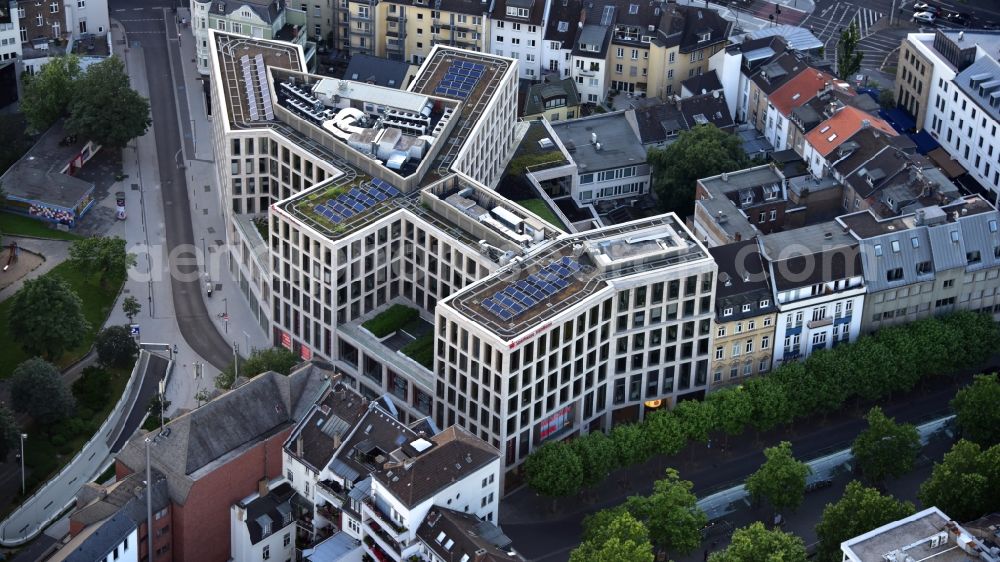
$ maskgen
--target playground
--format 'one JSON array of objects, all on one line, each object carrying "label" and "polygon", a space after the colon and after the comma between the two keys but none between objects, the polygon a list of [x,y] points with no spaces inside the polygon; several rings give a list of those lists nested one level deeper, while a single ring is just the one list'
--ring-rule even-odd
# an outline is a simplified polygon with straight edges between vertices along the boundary
[{"label": "playground", "polygon": [[15,242],[8,242],[0,251],[0,291],[2,291],[34,270],[44,262],[44,258],[40,255],[22,248]]}]

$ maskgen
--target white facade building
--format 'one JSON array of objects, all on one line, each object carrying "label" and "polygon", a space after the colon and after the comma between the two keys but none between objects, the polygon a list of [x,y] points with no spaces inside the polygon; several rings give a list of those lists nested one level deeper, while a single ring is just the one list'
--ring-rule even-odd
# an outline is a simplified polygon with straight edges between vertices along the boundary
[{"label": "white facade building", "polygon": [[296,525],[291,501],[295,491],[285,479],[277,479],[270,482],[265,480],[260,483],[260,489],[231,507],[230,527],[231,557],[232,562],[257,562],[263,560],[285,561],[295,558],[295,543]]},{"label": "white facade building", "polygon": [[0,64],[10,60],[16,61],[22,59],[22,43],[20,35],[20,24],[18,16],[19,11],[16,0],[10,0],[7,5],[0,14]]},{"label": "white facade building", "polygon": [[543,73],[543,54],[544,36],[551,2],[543,0],[499,0],[492,3],[492,11],[489,17],[489,51],[497,55],[510,57],[519,60],[519,78],[531,80],[539,80]]},{"label": "white facade building", "polygon": [[837,223],[830,222],[762,236],[758,238],[762,256],[768,261],[777,310],[773,364],[778,365],[785,361],[804,358],[817,350],[831,348],[842,343],[855,341],[860,333],[865,294],[864,273],[857,241]]},{"label": "white facade building", "polygon": [[1000,550],[990,541],[982,541],[950,518],[937,507],[932,506],[902,519],[891,522],[841,543],[843,562],[867,562],[879,560],[934,560],[944,562],[994,562],[1000,558]]}]

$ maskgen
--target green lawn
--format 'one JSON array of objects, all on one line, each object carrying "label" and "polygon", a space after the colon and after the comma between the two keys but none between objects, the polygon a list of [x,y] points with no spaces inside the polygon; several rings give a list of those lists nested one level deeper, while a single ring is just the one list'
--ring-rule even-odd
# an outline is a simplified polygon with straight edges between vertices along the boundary
[{"label": "green lawn", "polygon": [[568,230],[558,217],[548,206],[543,199],[534,199],[524,200],[516,202],[548,222],[562,230]]},{"label": "green lawn", "polygon": [[[107,288],[101,288],[97,275],[86,275],[71,267],[69,263],[63,263],[58,265],[45,275],[54,275],[62,278],[81,299],[83,303],[83,312],[91,327],[82,344],[64,355],[54,362],[60,369],[67,366],[86,354],[89,350],[96,334],[105,322],[111,310],[124,279],[110,281]],[[30,357],[7,334],[8,314],[12,300],[8,299],[0,303],[0,378],[8,377],[16,365]]]},{"label": "green lawn", "polygon": [[400,351],[404,354],[413,359],[429,370],[433,368],[434,350],[434,342],[435,340],[433,331],[428,333],[404,346]]},{"label": "green lawn", "polygon": [[65,232],[51,228],[49,224],[41,221],[32,219],[28,217],[7,212],[0,212],[0,233],[4,234],[17,236],[19,235],[62,240],[79,240],[81,237],[70,232]]},{"label": "green lawn", "polygon": [[379,339],[391,334],[419,316],[419,312],[414,308],[399,304],[394,304],[384,311],[361,325]]}]

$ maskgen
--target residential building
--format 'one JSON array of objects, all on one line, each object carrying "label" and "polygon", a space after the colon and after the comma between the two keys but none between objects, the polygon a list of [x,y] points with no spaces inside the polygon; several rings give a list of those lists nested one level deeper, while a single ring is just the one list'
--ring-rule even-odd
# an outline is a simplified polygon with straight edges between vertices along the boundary
[{"label": "residential building", "polygon": [[993,562],[1000,557],[1000,549],[977,538],[936,507],[932,506],[907,517],[884,525],[841,543],[844,562],[877,562],[881,560],[924,560],[931,559],[942,562],[963,562],[972,561]]},{"label": "residential building", "polygon": [[715,71],[710,69],[709,71],[702,74],[696,75],[681,82],[680,98],[687,98],[697,95],[701,95],[718,92],[723,92],[723,87]]},{"label": "residential building", "polygon": [[572,172],[571,193],[573,200],[582,205],[607,200],[638,197],[648,192],[650,187],[650,169],[646,161],[646,152],[642,145],[635,122],[629,119],[625,111],[619,111],[552,123],[548,126],[566,150],[565,156],[574,168]]},{"label": "residential building", "polygon": [[610,429],[614,423],[639,420],[649,411],[675,405],[680,399],[702,397],[707,389],[716,263],[676,216],[670,214],[561,237],[540,251],[517,261],[442,301],[436,310],[437,371],[440,403],[435,420],[439,425],[457,423],[503,444],[508,490],[518,479],[518,467],[530,452],[544,442],[591,431]]},{"label": "residential building", "polygon": [[344,79],[363,82],[389,88],[406,89],[415,77],[417,67],[406,62],[377,57],[365,54],[357,54],[351,58],[344,75]]},{"label": "residential building", "polygon": [[759,235],[783,230],[789,205],[786,179],[773,165],[763,165],[738,171],[700,179],[696,184],[693,230],[696,236],[708,246],[713,247],[753,239]]},{"label": "residential building", "polygon": [[923,120],[917,123],[918,128],[927,129],[947,153],[965,169],[975,181],[995,193],[1000,193],[1000,146],[996,132],[1000,115],[1000,66],[996,57],[1000,44],[1000,33],[988,31],[937,30],[933,33],[908,34],[900,51],[911,53],[910,60],[899,65],[897,77],[899,101],[905,106],[913,105],[916,114],[923,114]]},{"label": "residential building", "polygon": [[540,80],[545,72],[542,61],[544,34],[552,2],[544,0],[497,0],[489,3],[488,19],[489,23],[489,52],[501,56],[506,56],[518,60],[519,78],[530,80]]},{"label": "residential building", "polygon": [[782,36],[770,36],[758,39],[745,39],[731,44],[710,57],[709,69],[717,74],[727,99],[730,116],[738,123],[747,123],[750,109],[750,91],[751,79],[760,68],[770,63],[787,49],[787,44]]},{"label": "residential building", "polygon": [[856,340],[860,332],[865,293],[864,272],[857,240],[843,229],[839,223],[832,221],[765,235],[758,238],[762,257],[768,264],[774,299],[778,308],[776,324],[773,363],[777,365],[789,360],[804,358],[816,351]]},{"label": "residential building", "polygon": [[6,64],[2,61],[16,61],[22,59],[22,45],[20,21],[18,17],[19,10],[17,0],[10,0],[0,6],[0,64]]},{"label": "residential building", "polygon": [[394,0],[376,3],[368,0],[349,0],[349,11],[340,19],[350,54],[370,54],[420,65],[428,58],[433,48],[438,45],[485,52],[489,28],[486,17],[489,4],[460,0],[429,2],[425,0]]},{"label": "residential building", "polygon": [[230,522],[230,559],[234,562],[256,562],[262,560],[291,560],[296,558],[296,537],[297,523],[295,515],[296,505],[293,501],[295,491],[289,483],[282,478],[269,481],[265,478],[259,481],[259,489],[231,507]]},{"label": "residential building", "polygon": [[830,165],[838,159],[833,153],[859,131],[868,128],[875,128],[887,137],[896,136],[896,131],[884,120],[871,114],[851,106],[843,106],[833,110],[829,116],[805,135],[801,155],[808,165],[813,176],[821,178],[826,175]]},{"label": "residential building", "polygon": [[829,73],[809,67],[768,94],[766,116],[761,130],[775,150],[783,150],[791,147],[790,141],[792,112],[795,108],[799,107],[815,96],[832,88],[850,93],[848,84],[837,79]]},{"label": "residential building", "polygon": [[73,53],[80,56],[81,69],[110,55],[110,23],[107,0],[81,0],[74,2],[59,0],[40,1],[36,0],[17,0],[16,18],[20,30],[22,72],[35,73],[52,57]]},{"label": "residential building", "polygon": [[282,445],[294,426],[309,410],[318,394],[329,385],[330,372],[314,365],[309,365],[287,376],[271,372],[262,374],[197,409],[172,419],[161,433],[134,436],[116,456],[116,477],[122,479],[133,473],[145,478],[147,453],[153,470],[166,476],[172,540],[169,559],[177,561],[225,561],[230,559],[231,539],[230,509],[258,487],[260,480],[272,480],[282,475]]},{"label": "residential building", "polygon": [[701,7],[676,5],[667,3],[665,16],[659,20],[655,35],[651,38],[646,93],[650,97],[664,97],[681,92],[680,83],[689,78],[709,72],[709,62],[712,56],[726,48],[733,23],[721,17],[717,11]]},{"label": "residential building", "polygon": [[456,558],[485,562],[523,562],[523,558],[511,549],[511,540],[498,531],[497,527],[489,522],[484,522],[467,513],[444,507],[436,507],[430,511],[416,534],[426,548],[421,555],[433,562],[447,562]]},{"label": "residential building", "polygon": [[[782,86],[810,68],[805,58],[801,54],[790,51],[784,51],[771,58],[763,65],[755,66],[755,70],[749,75],[747,97],[747,109],[743,118],[758,131],[763,133],[769,129],[773,132],[768,138],[773,150],[778,150],[769,139],[774,137],[774,109],[769,100],[770,96]],[[770,128],[766,123],[770,111],[772,118]],[[763,53],[767,53],[770,47],[762,47]]]},{"label": "residential building", "polygon": [[885,326],[908,322],[934,315],[960,310],[989,313],[1000,319],[1000,215],[989,202],[976,195],[969,195],[947,205],[924,207],[898,217],[880,218],[871,210],[841,216],[836,221],[859,241],[867,291],[862,318],[862,328],[869,333]]},{"label": "residential building", "polygon": [[309,42],[309,30],[307,26],[306,10],[296,9],[305,5],[287,3],[283,0],[191,0],[190,11],[192,20],[191,26],[196,46],[196,55],[199,72],[208,75],[210,59],[209,29],[247,37],[280,40],[303,46],[306,64],[310,64],[316,51],[315,43]]},{"label": "residential building", "polygon": [[768,276],[767,268],[760,255],[757,241],[750,239],[708,249],[720,268],[715,287],[715,313],[712,330],[714,334],[714,349],[710,366],[711,378],[710,387],[715,388],[740,382],[753,375],[770,372],[775,334],[776,307]]},{"label": "residential building", "polygon": [[666,102],[653,98],[634,100],[630,103],[634,109],[628,111],[627,116],[635,119],[640,141],[645,148],[663,148],[673,143],[681,132],[699,125],[711,124],[726,132],[734,132],[735,127],[727,108],[727,100],[721,90],[675,99]]},{"label": "residential building", "polygon": [[[288,490],[282,497],[291,493],[292,487],[313,506],[309,526],[321,538],[326,535],[346,534],[360,541],[357,550],[378,560],[408,561],[414,555],[427,556],[428,546],[420,541],[419,530],[425,523],[435,527],[437,520],[433,513],[454,509],[477,523],[489,522],[489,528],[495,529],[500,493],[500,456],[498,450],[456,425],[441,431],[427,418],[406,424],[399,421],[392,401],[387,397],[369,401],[343,383],[338,382],[324,393],[287,439],[284,458]],[[432,544],[447,545],[444,539],[436,539]]]},{"label": "residential building", "polygon": [[47,560],[59,562],[85,562],[102,561],[137,562],[150,559],[147,554],[150,543],[147,534],[147,499],[154,515],[153,560],[171,560],[171,514],[165,478],[157,472],[154,482],[152,494],[147,498],[145,475],[132,474],[109,485],[90,483],[84,485],[77,496],[76,507],[69,517],[69,536]]},{"label": "residential building", "polygon": [[582,0],[566,0],[566,2],[547,2],[549,15],[545,24],[542,46],[541,64],[543,73],[552,78],[572,78],[571,73],[574,66],[572,59],[572,52],[582,11]]},{"label": "residential building", "polygon": [[[814,131],[818,128],[822,129],[825,121],[830,119],[842,109],[848,107],[867,115],[864,119],[876,119],[880,106],[872,97],[866,94],[856,95],[852,92],[831,87],[825,88],[802,105],[793,109],[790,117],[791,125],[787,145],[800,156],[805,154],[805,147],[806,135]],[[842,142],[847,139],[842,135],[838,135]]]},{"label": "residential building", "polygon": [[544,117],[547,121],[556,121],[576,118],[579,114],[580,108],[580,97],[575,85],[575,81],[570,78],[539,83],[531,85],[528,89],[523,110],[523,119],[527,120],[536,119]]}]

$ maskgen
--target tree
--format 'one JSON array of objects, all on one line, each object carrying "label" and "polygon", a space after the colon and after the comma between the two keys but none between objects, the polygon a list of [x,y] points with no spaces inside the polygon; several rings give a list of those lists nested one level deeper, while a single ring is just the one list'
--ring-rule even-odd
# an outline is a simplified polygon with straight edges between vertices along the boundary
[{"label": "tree", "polygon": [[727,437],[741,434],[751,422],[753,414],[753,405],[750,397],[740,386],[717,391],[709,394],[707,402],[709,406],[714,408],[713,414],[716,420],[718,428],[725,432]]},{"label": "tree", "polygon": [[9,408],[4,405],[0,405],[0,461],[5,462],[11,450],[18,446],[21,429],[14,414]]},{"label": "tree", "polygon": [[690,440],[705,442],[708,438],[709,432],[715,428],[714,408],[705,403],[692,400],[684,400],[679,403],[673,411],[679,420],[686,436]]},{"label": "tree", "polygon": [[69,105],[70,116],[65,125],[69,131],[110,148],[122,148],[133,138],[144,135],[151,123],[149,101],[130,87],[129,79],[122,62],[116,55],[91,65],[75,85],[75,93]]},{"label": "tree", "polygon": [[629,513],[623,510],[615,510],[600,518],[601,525],[587,524],[582,544],[571,552],[570,562],[653,562],[654,556],[646,528]]},{"label": "tree", "polygon": [[779,425],[792,422],[793,417],[783,386],[775,381],[759,377],[752,378],[743,385],[743,390],[750,398],[753,410],[750,423],[757,431],[767,431]]},{"label": "tree", "polygon": [[852,481],[847,486],[840,500],[825,507],[820,521],[816,528],[819,544],[817,552],[820,562],[840,562],[842,558],[841,543],[845,540],[862,534],[890,522],[904,518],[914,513],[915,509],[913,503],[897,501],[892,495],[884,495],[875,489],[862,486],[858,481]]},{"label": "tree", "polygon": [[581,462],[583,477],[582,486],[589,487],[598,484],[606,478],[609,472],[618,467],[618,451],[614,441],[602,432],[597,431],[577,438],[570,442],[570,446]]},{"label": "tree", "polygon": [[842,79],[847,80],[860,70],[864,54],[862,51],[857,50],[858,44],[861,38],[856,22],[852,21],[848,28],[843,31],[837,44],[837,62],[838,76]]},{"label": "tree", "polygon": [[978,444],[962,439],[945,455],[941,462],[935,464],[930,477],[921,485],[918,496],[924,505],[935,505],[955,519],[966,521],[974,519],[994,509],[1000,502],[1000,444],[984,451]]},{"label": "tree", "polygon": [[651,539],[657,546],[671,552],[686,554],[697,548],[701,542],[700,530],[708,521],[707,516],[697,505],[697,498],[692,492],[693,485],[690,481],[681,480],[677,471],[671,468],[666,471],[665,478],[655,481],[652,494],[648,496],[631,496],[626,503],[626,509],[638,520],[644,523]]},{"label": "tree", "polygon": [[75,399],[59,371],[54,365],[38,358],[24,361],[16,367],[12,375],[10,388],[12,404],[16,411],[28,414],[37,422],[44,425],[50,425],[72,416],[75,410]]},{"label": "tree", "polygon": [[[300,357],[288,349],[281,347],[254,350],[246,360],[240,362],[239,375],[245,378],[252,378],[269,371],[273,371],[283,375],[288,375],[294,367],[301,363]],[[234,362],[230,365],[216,377],[216,386],[223,389],[230,389],[235,380],[236,370]]]},{"label": "tree", "polygon": [[106,366],[126,366],[134,362],[139,352],[139,347],[127,326],[111,326],[98,333],[95,339],[95,346],[100,362]]},{"label": "tree", "polygon": [[611,440],[615,443],[621,465],[631,465],[645,462],[653,453],[653,444],[649,437],[640,424],[622,424],[613,428],[611,432]]},{"label": "tree", "polygon": [[764,450],[766,462],[746,480],[746,488],[755,502],[765,498],[775,510],[793,509],[802,503],[805,490],[806,478],[811,472],[809,466],[795,459],[791,450],[791,443],[784,441],[777,446],[768,448]]},{"label": "tree", "polygon": [[566,442],[559,441],[552,441],[544,444],[528,457],[524,465],[527,483],[537,492],[548,497],[555,498],[574,494],[581,488],[583,481],[583,467],[580,459]]},{"label": "tree", "polygon": [[23,75],[23,95],[20,101],[20,108],[26,117],[30,130],[37,132],[42,132],[48,129],[56,120],[65,115],[68,106],[75,95],[75,84],[81,73],[79,60],[74,54],[51,58],[35,75],[27,74]]},{"label": "tree", "polygon": [[128,318],[130,323],[134,322],[134,317],[138,315],[142,310],[142,306],[134,296],[129,295],[122,301],[122,311]]},{"label": "tree", "polygon": [[748,160],[738,137],[720,130],[712,124],[697,126],[690,130],[681,132],[676,142],[664,149],[651,149],[648,154],[648,162],[652,167],[653,187],[662,209],[666,211],[674,211],[683,216],[690,215],[693,209],[696,180],[740,169],[746,166]]},{"label": "tree", "polygon": [[911,470],[921,448],[919,434],[915,426],[908,424],[898,424],[884,414],[880,407],[874,406],[866,416],[869,427],[858,435],[852,445],[852,453],[866,479],[873,483],[879,483],[888,478],[895,478],[907,473]]},{"label": "tree", "polygon": [[655,410],[647,415],[643,426],[653,449],[656,453],[664,455],[672,455],[681,451],[688,442],[681,421],[669,410]]},{"label": "tree", "polygon": [[956,424],[964,437],[983,446],[990,446],[1000,443],[1000,389],[1000,380],[997,373],[986,375],[977,375],[972,384],[960,390],[951,402],[951,406],[956,414]]},{"label": "tree", "polygon": [[81,300],[63,280],[52,275],[44,275],[33,280],[26,281],[20,290],[12,296],[8,321],[8,328],[11,339],[19,343],[24,350],[32,355],[41,355],[52,360],[82,342],[90,326],[83,314]]},{"label": "tree", "polygon": [[878,102],[881,108],[888,110],[892,109],[896,107],[896,102],[894,93],[891,88],[883,88],[879,93]]},{"label": "tree", "polygon": [[762,522],[755,522],[747,527],[738,529],[733,533],[731,543],[726,549],[714,553],[709,557],[709,562],[805,562],[807,558],[806,548],[801,538],[795,535],[778,530],[768,530]]},{"label": "tree", "polygon": [[112,279],[124,279],[128,268],[136,264],[136,256],[126,252],[126,241],[118,237],[95,237],[78,240],[71,244],[69,254],[69,260],[73,267],[83,272],[95,272],[99,274],[102,286],[107,286],[107,282]]}]

